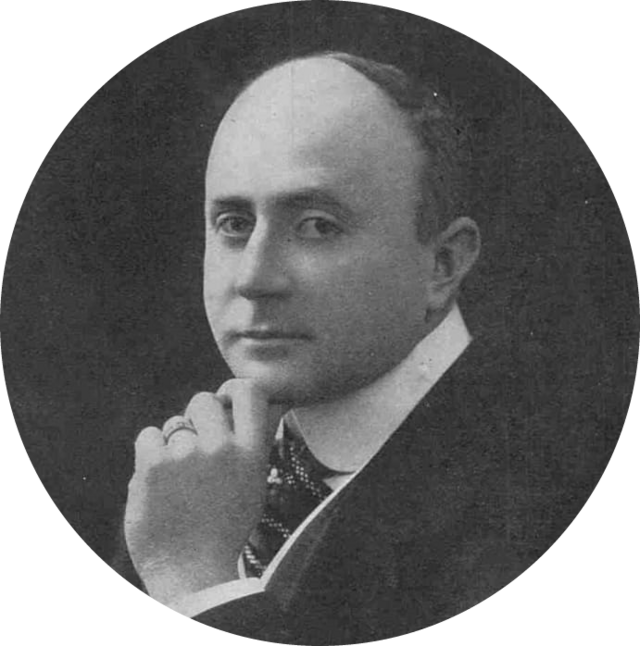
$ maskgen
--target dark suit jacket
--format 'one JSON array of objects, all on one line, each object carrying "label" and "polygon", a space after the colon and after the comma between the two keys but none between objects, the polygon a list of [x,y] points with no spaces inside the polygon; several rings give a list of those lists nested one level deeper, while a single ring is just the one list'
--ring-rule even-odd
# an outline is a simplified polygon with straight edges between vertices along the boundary
[{"label": "dark suit jacket", "polygon": [[[562,415],[566,405],[555,382],[560,376],[547,374],[531,357],[515,357],[475,340],[356,478],[337,495],[294,544],[272,576],[264,592],[224,604],[199,615],[197,621],[241,635],[271,641],[296,644],[350,644],[401,635],[440,622],[482,601],[518,576],[550,546],[571,521],[588,496],[595,481],[575,466],[575,452],[583,451],[574,438],[583,436],[565,429]],[[576,423],[574,412],[567,415]]]}]

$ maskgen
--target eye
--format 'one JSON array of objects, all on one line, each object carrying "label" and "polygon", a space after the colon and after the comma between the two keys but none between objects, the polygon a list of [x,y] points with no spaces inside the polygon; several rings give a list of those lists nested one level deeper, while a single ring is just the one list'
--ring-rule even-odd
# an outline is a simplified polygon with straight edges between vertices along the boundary
[{"label": "eye", "polygon": [[221,214],[215,218],[214,226],[216,231],[225,237],[245,239],[249,237],[253,229],[254,223],[253,218],[247,214],[240,212],[230,212]]},{"label": "eye", "polygon": [[324,239],[334,237],[342,233],[342,228],[330,217],[324,215],[304,218],[298,225],[297,232],[300,237],[308,239]]}]

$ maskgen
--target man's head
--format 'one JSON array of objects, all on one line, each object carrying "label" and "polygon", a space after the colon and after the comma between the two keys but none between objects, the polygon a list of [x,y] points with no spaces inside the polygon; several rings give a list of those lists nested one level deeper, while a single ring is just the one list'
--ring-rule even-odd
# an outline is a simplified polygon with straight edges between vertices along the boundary
[{"label": "man's head", "polygon": [[209,322],[223,356],[237,376],[257,379],[273,398],[300,405],[331,398],[371,382],[400,362],[445,314],[462,279],[478,256],[479,240],[476,226],[466,218],[444,218],[437,204],[439,186],[424,187],[424,178],[444,175],[434,164],[438,153],[427,150],[408,113],[384,88],[360,71],[334,55],[295,60],[266,72],[243,92],[223,118],[211,150],[206,179],[206,239],[204,297]]}]

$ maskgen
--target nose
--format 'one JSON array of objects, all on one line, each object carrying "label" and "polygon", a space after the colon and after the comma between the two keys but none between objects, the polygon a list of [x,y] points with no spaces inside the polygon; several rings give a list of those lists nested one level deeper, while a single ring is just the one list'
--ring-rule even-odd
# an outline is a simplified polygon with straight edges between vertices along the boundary
[{"label": "nose", "polygon": [[289,293],[291,282],[288,271],[286,253],[284,248],[266,227],[258,225],[253,231],[242,251],[240,261],[237,266],[237,273],[235,279],[236,292],[241,296],[250,300],[268,297],[284,297]]}]

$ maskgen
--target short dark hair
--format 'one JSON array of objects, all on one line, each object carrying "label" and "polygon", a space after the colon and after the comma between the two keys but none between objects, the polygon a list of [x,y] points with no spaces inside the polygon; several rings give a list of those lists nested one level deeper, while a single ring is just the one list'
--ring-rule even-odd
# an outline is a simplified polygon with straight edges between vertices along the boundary
[{"label": "short dark hair", "polygon": [[[385,93],[398,107],[406,118],[408,126],[414,134],[426,156],[421,179],[421,200],[416,213],[417,236],[420,241],[427,242],[434,233],[443,229],[456,218],[466,213],[467,205],[468,170],[471,158],[466,126],[442,94],[423,82],[416,81],[397,67],[341,51],[322,51],[301,56],[292,56],[269,69],[274,69],[296,61],[316,59],[329,59],[344,63],[367,78]],[[245,89],[268,69],[244,85]]]}]

